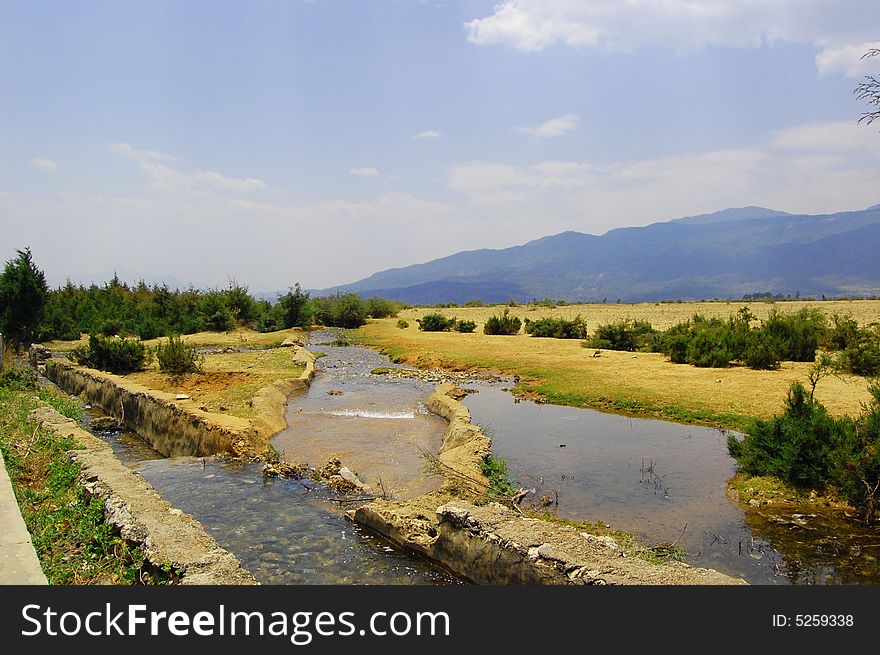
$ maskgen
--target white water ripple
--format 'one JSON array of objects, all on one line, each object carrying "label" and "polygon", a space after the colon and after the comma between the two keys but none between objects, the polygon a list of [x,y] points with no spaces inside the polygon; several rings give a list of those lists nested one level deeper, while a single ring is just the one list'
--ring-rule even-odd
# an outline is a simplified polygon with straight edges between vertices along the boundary
[{"label": "white water ripple", "polygon": [[359,417],[366,418],[389,419],[414,419],[416,414],[412,411],[386,412],[370,410],[339,410],[326,412],[326,414],[333,416]]}]

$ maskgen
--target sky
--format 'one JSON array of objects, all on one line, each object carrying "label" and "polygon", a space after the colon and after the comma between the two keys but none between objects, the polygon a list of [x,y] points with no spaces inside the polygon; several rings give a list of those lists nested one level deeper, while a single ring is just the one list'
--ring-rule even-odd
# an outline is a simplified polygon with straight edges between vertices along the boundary
[{"label": "sky", "polygon": [[861,209],[880,202],[880,129],[857,121],[868,107],[852,93],[865,74],[880,74],[880,58],[860,58],[880,43],[880,7],[875,0],[328,0],[168,2],[2,0],[0,4],[0,261],[28,246],[51,284],[106,281],[116,271],[126,281],[165,279],[206,289],[235,281],[257,292],[284,289],[299,281],[307,289],[353,282],[376,271],[418,263],[464,250],[507,247],[567,230],[593,233],[751,204],[808,214]]}]

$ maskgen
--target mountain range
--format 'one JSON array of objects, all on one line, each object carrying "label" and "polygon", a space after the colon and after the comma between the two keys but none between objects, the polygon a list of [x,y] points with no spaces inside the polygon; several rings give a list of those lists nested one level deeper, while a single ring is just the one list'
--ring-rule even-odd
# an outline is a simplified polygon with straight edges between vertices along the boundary
[{"label": "mountain range", "polygon": [[420,264],[385,270],[353,283],[315,292],[317,296],[353,290],[365,297],[382,296],[413,304],[461,303],[475,299],[489,303],[550,298],[577,301],[637,302],[680,299],[739,298],[747,294],[766,293],[820,297],[880,295],[880,204],[864,210],[821,215],[799,215],[758,207],[735,208],[638,227],[614,229],[600,236],[571,231],[544,237],[515,247],[465,251]]}]

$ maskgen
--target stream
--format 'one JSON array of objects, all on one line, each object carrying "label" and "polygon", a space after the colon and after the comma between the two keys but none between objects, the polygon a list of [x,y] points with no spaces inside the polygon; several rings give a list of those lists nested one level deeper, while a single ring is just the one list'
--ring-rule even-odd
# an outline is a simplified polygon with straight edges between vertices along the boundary
[{"label": "stream", "polygon": [[[803,513],[776,507],[744,508],[726,495],[726,484],[736,467],[726,448],[726,431],[516,400],[502,383],[473,382],[464,403],[493,440],[493,455],[507,461],[513,485],[537,489],[529,501],[545,504],[544,511],[566,518],[602,522],[638,536],[644,544],[677,542],[689,564],[715,569],[756,584],[880,584],[880,534],[852,519],[815,510]],[[442,569],[389,544],[345,519],[344,511],[354,506],[325,486],[309,481],[263,479],[259,465],[233,465],[214,458],[162,458],[131,433],[96,433],[110,442],[120,458],[150,482],[168,501],[193,516],[263,584],[458,584],[457,580]],[[425,402],[435,383],[370,373],[377,367],[394,367],[386,357],[368,349],[340,344],[338,331],[312,332],[309,349],[319,354],[314,381],[306,392],[290,399],[286,415],[289,426],[271,441],[284,458],[318,467],[336,456],[378,495],[404,500],[438,487],[440,480],[424,473],[424,452],[438,453],[446,423],[426,410]]]}]

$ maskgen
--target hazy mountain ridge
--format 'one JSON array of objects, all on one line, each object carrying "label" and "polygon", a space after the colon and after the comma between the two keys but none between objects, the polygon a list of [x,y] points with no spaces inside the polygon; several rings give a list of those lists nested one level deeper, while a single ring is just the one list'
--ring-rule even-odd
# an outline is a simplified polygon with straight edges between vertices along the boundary
[{"label": "hazy mountain ridge", "polygon": [[319,292],[356,291],[365,296],[380,295],[412,303],[464,302],[476,298],[489,302],[550,297],[570,300],[593,301],[610,300],[639,301],[733,297],[764,291],[819,296],[880,294],[880,204],[864,210],[824,215],[796,215],[759,207],[736,208],[637,227],[619,228],[598,236],[571,231],[540,238],[519,246],[497,250],[487,249],[462,252],[421,264],[381,271],[359,281]]}]

